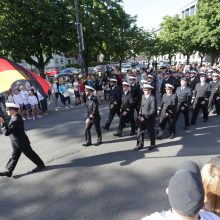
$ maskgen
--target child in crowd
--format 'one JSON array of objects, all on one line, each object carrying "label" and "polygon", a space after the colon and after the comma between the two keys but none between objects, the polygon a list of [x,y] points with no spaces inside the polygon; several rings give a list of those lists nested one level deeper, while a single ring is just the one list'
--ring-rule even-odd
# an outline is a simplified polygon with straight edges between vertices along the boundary
[{"label": "child in crowd", "polygon": [[25,88],[24,86],[20,86],[20,93],[22,97],[26,112],[27,116],[27,120],[28,118],[29,120],[33,118],[30,117],[29,110],[29,105],[30,105],[28,100],[29,96],[28,92]]},{"label": "child in crowd", "polygon": [[29,96],[28,100],[31,106],[32,112],[32,119],[35,120],[37,118],[41,118],[40,114],[39,116],[38,101],[32,90],[29,91]]}]

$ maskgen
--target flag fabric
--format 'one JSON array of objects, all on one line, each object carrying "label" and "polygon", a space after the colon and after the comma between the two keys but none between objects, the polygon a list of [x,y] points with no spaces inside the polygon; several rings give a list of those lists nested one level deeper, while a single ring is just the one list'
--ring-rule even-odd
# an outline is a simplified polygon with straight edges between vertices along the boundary
[{"label": "flag fabric", "polygon": [[33,86],[45,97],[47,97],[50,87],[51,87],[49,83],[45,80],[36,74],[16,63],[4,57],[0,57],[0,93],[6,91],[10,89],[12,84],[17,81],[20,80],[28,80],[31,84]]}]

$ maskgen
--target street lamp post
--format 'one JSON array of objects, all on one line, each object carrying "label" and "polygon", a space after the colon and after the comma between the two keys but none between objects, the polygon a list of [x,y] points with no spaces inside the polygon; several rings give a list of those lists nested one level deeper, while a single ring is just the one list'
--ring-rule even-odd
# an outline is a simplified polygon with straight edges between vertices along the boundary
[{"label": "street lamp post", "polygon": [[75,8],[76,23],[77,31],[77,35],[79,51],[78,56],[78,62],[80,65],[82,69],[82,74],[84,74],[84,62],[83,55],[84,45],[83,34],[82,23],[80,23],[79,15],[78,4],[78,0],[74,0]]}]

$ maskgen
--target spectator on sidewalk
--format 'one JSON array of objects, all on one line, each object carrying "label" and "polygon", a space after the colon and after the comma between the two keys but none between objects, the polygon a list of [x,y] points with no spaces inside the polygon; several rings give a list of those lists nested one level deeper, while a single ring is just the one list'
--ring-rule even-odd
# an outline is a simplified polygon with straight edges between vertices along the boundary
[{"label": "spectator on sidewalk", "polygon": [[204,205],[204,192],[200,170],[197,164],[191,161],[184,161],[180,166],[176,173],[170,179],[167,191],[168,195],[169,202],[172,208],[168,211],[156,212],[142,219],[143,220],[200,220],[216,220],[220,218],[214,214],[207,211],[200,211]]},{"label": "spectator on sidewalk", "polygon": [[22,118],[25,122],[26,118],[24,117],[23,104],[24,104],[23,99],[18,89],[15,89],[13,97],[13,99],[15,103],[16,104],[20,106],[19,112],[22,117]]},{"label": "spectator on sidewalk", "polygon": [[[69,107],[71,102],[70,101],[70,95],[68,91],[68,87],[67,84],[64,83],[64,79],[62,78],[63,77],[59,78],[59,85],[58,90],[60,94],[62,104],[64,105],[67,110]],[[68,106],[67,104],[68,101]]]},{"label": "spectator on sidewalk", "polygon": [[26,112],[27,118],[27,119],[31,120],[29,119],[32,119],[30,116],[29,110],[30,106],[28,99],[29,95],[27,90],[26,90],[24,86],[20,86],[20,93],[22,97],[24,105],[23,107],[24,107]]},{"label": "spectator on sidewalk", "polygon": [[47,115],[48,108],[47,103],[47,98],[45,97],[37,90],[37,95],[38,99],[40,106],[39,104],[40,108],[40,109],[44,115]]},{"label": "spectator on sidewalk", "polygon": [[32,112],[32,119],[35,120],[37,118],[41,118],[40,113],[39,115],[38,100],[36,96],[35,96],[32,90],[29,91],[29,96],[28,100],[31,106]]},{"label": "spectator on sidewalk", "polygon": [[80,99],[79,86],[80,84],[78,78],[75,78],[74,83],[73,81],[73,86],[75,98],[75,105],[78,106],[76,105],[80,104]]},{"label": "spectator on sidewalk", "polygon": [[205,204],[204,208],[205,210],[213,212],[220,217],[220,157],[213,157],[209,162],[202,167],[201,172],[203,184],[205,192]]},{"label": "spectator on sidewalk", "polygon": [[51,97],[54,109],[54,110],[58,111],[59,110],[58,107],[58,101],[59,95],[58,86],[56,80],[56,78],[53,78],[51,84]]}]

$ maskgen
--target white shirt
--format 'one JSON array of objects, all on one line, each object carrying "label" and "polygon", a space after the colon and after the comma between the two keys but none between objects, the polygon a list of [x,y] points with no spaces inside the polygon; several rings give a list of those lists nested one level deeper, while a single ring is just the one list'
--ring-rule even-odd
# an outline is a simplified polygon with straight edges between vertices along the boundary
[{"label": "white shirt", "polygon": [[13,97],[15,104],[19,105],[23,105],[24,103],[23,99],[20,93],[18,94],[14,94]]},{"label": "white shirt", "polygon": [[[143,218],[140,220],[175,220],[177,219],[175,215],[173,214],[171,210],[167,211],[157,212],[151,214],[151,215]],[[214,213],[202,210],[199,212],[200,220],[219,220],[220,218],[216,215]]]},{"label": "white shirt", "polygon": [[21,90],[20,93],[22,97],[24,105],[30,104],[29,103],[28,99],[29,95],[28,92],[25,90]]},{"label": "white shirt", "polygon": [[74,91],[79,91],[79,83],[80,82],[76,81],[73,83]]},{"label": "white shirt", "polygon": [[38,101],[35,95],[31,95],[33,96],[29,96],[28,101],[29,99],[29,103],[33,106],[33,105],[37,105],[38,103]]},{"label": "white shirt", "polygon": [[51,89],[51,93],[58,93],[58,90],[57,83],[53,83]]}]

